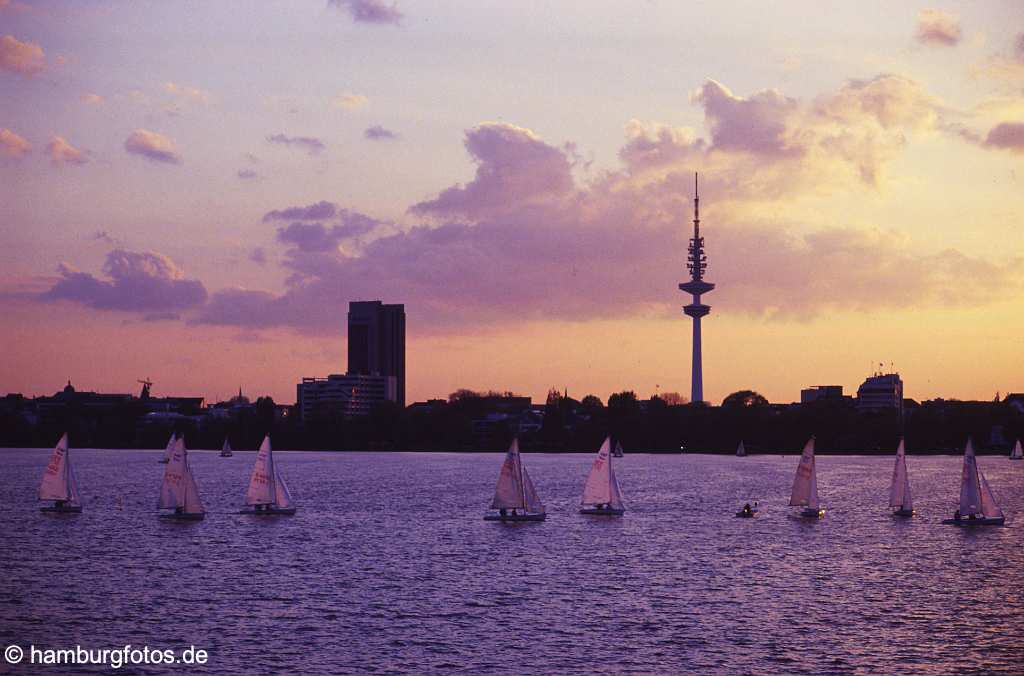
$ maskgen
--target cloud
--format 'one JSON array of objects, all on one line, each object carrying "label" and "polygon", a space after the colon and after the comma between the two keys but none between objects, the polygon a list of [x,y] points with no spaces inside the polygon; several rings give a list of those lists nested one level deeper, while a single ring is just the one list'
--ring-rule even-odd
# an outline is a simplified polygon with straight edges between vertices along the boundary
[{"label": "cloud", "polygon": [[334,98],[333,103],[335,107],[345,109],[353,109],[358,108],[367,104],[369,100],[366,96],[357,94],[347,93],[343,93]]},{"label": "cloud", "polygon": [[241,169],[237,171],[237,177],[242,180],[248,181],[255,180],[259,178],[259,176],[257,172],[251,169]]},{"label": "cloud", "polygon": [[262,219],[263,222],[269,222],[275,220],[328,220],[334,218],[337,213],[337,205],[333,203],[325,201],[321,201],[304,207],[290,207],[280,210],[273,210],[265,214]]},{"label": "cloud", "polygon": [[0,40],[0,70],[6,70],[27,77],[31,77],[40,73],[45,69],[46,64],[44,51],[38,45],[28,42],[21,42],[11,35],[5,35]]},{"label": "cloud", "polygon": [[94,93],[88,93],[83,95],[80,99],[82,103],[86,105],[90,105],[94,106],[103,104],[106,100],[101,96]]},{"label": "cloud", "polygon": [[0,128],[0,155],[17,158],[21,158],[28,154],[31,150],[31,144],[23,138],[7,128]]},{"label": "cloud", "polygon": [[296,222],[278,229],[277,236],[278,241],[295,247],[300,252],[324,252],[337,250],[341,243],[367,234],[374,230],[381,222],[360,213],[343,209],[340,214],[339,223],[329,227],[321,223],[310,223]]},{"label": "cloud", "polygon": [[320,153],[326,148],[326,144],[322,140],[312,137],[290,137],[280,133],[267,137],[267,141],[271,143],[280,144],[288,146],[294,146],[305,149],[311,155],[315,155]]},{"label": "cloud", "polygon": [[187,85],[182,85],[172,82],[166,82],[163,86],[163,90],[174,98],[202,103],[208,103],[210,100],[210,93],[204,90]]},{"label": "cloud", "polygon": [[364,138],[377,141],[384,140],[395,140],[398,138],[398,134],[385,128],[380,125],[375,125],[368,128],[364,131]]},{"label": "cloud", "polygon": [[1024,123],[1003,122],[999,124],[990,130],[985,138],[984,145],[995,148],[1010,150],[1019,153],[1024,153]]},{"label": "cloud", "polygon": [[104,267],[105,280],[63,264],[58,267],[61,279],[39,298],[46,301],[66,300],[97,309],[149,313],[181,310],[202,305],[207,299],[206,289],[200,281],[187,279],[170,258],[155,252],[137,252],[115,249],[108,253]]},{"label": "cloud", "polygon": [[918,19],[916,38],[921,44],[944,46],[955,46],[960,40],[962,35],[959,18],[940,10],[924,9],[919,12]]},{"label": "cloud", "polygon": [[125,140],[124,147],[128,153],[139,155],[147,159],[158,162],[174,164],[181,164],[182,160],[176,149],[174,142],[169,138],[158,133],[142,129],[137,129]]},{"label": "cloud", "polygon": [[267,257],[264,248],[260,247],[254,247],[249,254],[249,260],[262,266],[267,263]]},{"label": "cloud", "polygon": [[342,9],[347,10],[353,20],[360,23],[399,24],[403,16],[395,4],[388,5],[381,0],[328,0],[328,5]]},{"label": "cloud", "polygon": [[104,230],[98,230],[92,235],[91,239],[95,241],[100,241],[108,244],[112,244],[115,242],[114,238],[110,236],[108,232]]},{"label": "cloud", "polygon": [[434,199],[418,203],[409,209],[413,214],[443,217],[463,217],[472,218],[498,210],[568,198],[573,190],[570,159],[564,151],[546,144],[530,130],[508,124],[491,122],[482,124],[467,132],[464,144],[477,166],[475,179],[464,186],[458,185],[446,189]]},{"label": "cloud", "polygon": [[62,165],[83,165],[89,161],[86,153],[73,146],[62,137],[56,135],[51,137],[46,147],[46,152],[53,165],[57,166]]}]

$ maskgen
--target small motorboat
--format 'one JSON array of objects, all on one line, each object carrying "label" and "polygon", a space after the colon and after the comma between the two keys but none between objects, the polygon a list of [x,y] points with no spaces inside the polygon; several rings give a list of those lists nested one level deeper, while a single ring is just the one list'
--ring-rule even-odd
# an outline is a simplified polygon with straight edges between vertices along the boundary
[{"label": "small motorboat", "polygon": [[735,517],[740,518],[753,518],[759,515],[760,512],[758,503],[756,501],[753,505],[747,504],[743,506],[745,507],[735,513]]}]

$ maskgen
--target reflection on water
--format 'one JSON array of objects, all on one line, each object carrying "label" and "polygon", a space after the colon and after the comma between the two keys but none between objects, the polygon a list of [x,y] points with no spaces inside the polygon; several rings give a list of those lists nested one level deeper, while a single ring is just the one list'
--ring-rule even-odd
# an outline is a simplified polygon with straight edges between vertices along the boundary
[{"label": "reflection on water", "polygon": [[[86,511],[78,517],[40,515],[34,497],[49,450],[0,450],[0,520],[6,582],[0,586],[0,639],[45,647],[145,645],[178,649],[193,644],[209,651],[211,673],[290,671],[427,671],[459,668],[510,673],[621,671],[819,672],[1012,669],[1024,664],[1024,465],[986,456],[979,461],[1008,517],[1007,527],[971,530],[939,525],[956,508],[961,459],[947,456],[907,458],[919,519],[897,521],[886,514],[891,458],[818,456],[818,482],[826,517],[818,523],[793,519],[786,504],[797,457],[626,456],[616,468],[629,510],[624,518],[604,520],[579,516],[575,509],[592,456],[527,454],[523,458],[549,511],[548,522],[510,526],[484,521],[502,455],[276,453],[300,509],[295,518],[259,519],[238,515],[255,454],[241,451],[227,460],[210,451],[189,454],[209,514],[201,523],[158,521],[155,506],[162,470],[157,451],[72,450],[72,454]],[[742,502],[758,499],[766,512],[756,520],[732,517]]]}]

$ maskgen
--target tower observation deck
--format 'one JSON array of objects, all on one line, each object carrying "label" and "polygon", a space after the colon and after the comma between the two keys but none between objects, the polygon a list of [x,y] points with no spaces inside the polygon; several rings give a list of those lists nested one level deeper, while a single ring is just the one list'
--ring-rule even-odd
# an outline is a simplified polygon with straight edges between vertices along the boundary
[{"label": "tower observation deck", "polygon": [[703,279],[707,266],[707,257],[704,252],[704,239],[700,233],[699,204],[697,177],[695,172],[694,213],[694,235],[689,241],[687,265],[691,280],[678,285],[679,290],[692,295],[692,302],[683,307],[683,313],[693,319],[691,394],[691,402],[703,402],[701,334],[701,318],[710,313],[710,306],[701,302],[701,296],[713,290],[715,285]]}]

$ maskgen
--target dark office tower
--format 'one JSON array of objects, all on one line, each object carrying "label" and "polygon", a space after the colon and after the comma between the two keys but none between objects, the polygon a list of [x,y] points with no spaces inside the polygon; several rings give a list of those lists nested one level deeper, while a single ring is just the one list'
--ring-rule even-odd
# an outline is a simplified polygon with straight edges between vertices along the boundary
[{"label": "dark office tower", "polygon": [[394,379],[395,400],[400,406],[405,407],[405,313],[403,304],[384,304],[380,301],[350,302],[348,317],[348,374],[375,375]]}]

